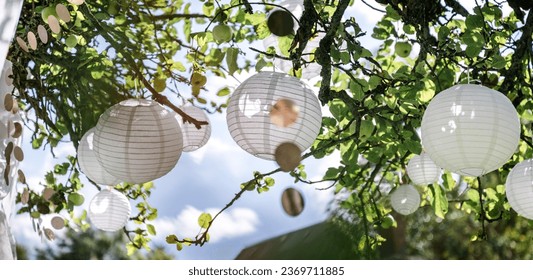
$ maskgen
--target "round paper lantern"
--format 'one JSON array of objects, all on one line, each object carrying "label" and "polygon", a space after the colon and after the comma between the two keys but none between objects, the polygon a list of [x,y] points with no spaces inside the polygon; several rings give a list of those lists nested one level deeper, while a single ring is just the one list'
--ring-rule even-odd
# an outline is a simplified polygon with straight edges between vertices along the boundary
[{"label": "round paper lantern", "polygon": [[113,106],[101,115],[95,129],[93,140],[94,150],[100,163],[107,172],[124,182],[133,183],[143,183],[157,179],[168,173],[176,164],[181,155],[183,148],[183,140],[178,121],[173,114],[154,101],[134,99],[129,99]]},{"label": "round paper lantern", "polygon": [[428,185],[432,184],[437,181],[441,173],[441,168],[436,165],[427,154],[423,152],[419,155],[413,156],[408,163],[406,170],[407,173],[412,182],[416,185]]},{"label": "round paper lantern", "polygon": [[[311,89],[298,79],[283,73],[269,72],[261,72],[249,78],[236,88],[229,101],[227,111],[227,122],[229,131],[232,137],[240,147],[251,154],[263,159],[273,160],[276,148],[281,144],[285,142],[293,143],[303,152],[312,145],[320,130],[322,117],[319,101]],[[277,102],[285,99],[291,101],[298,110],[298,115],[294,122],[286,126],[276,124],[270,114],[278,114],[274,107]]]},{"label": "round paper lantern", "polygon": [[289,187],[283,191],[281,199],[283,209],[284,209],[285,213],[293,217],[297,216],[303,211],[305,203],[302,194],[297,190],[295,188]]},{"label": "round paper lantern", "polygon": [[520,134],[520,124],[517,112],[508,98],[499,92],[480,85],[463,84],[451,87],[436,95],[429,104],[422,118],[421,133],[423,147],[436,165],[455,173],[466,176],[479,176],[490,172],[502,166],[512,156],[518,145]]},{"label": "round paper lantern", "polygon": [[92,224],[97,228],[104,231],[116,231],[121,229],[127,222],[130,216],[131,208],[127,197],[123,194],[113,189],[102,189],[91,201],[89,207],[88,216]]},{"label": "round paper lantern", "polygon": [[[197,129],[195,125],[190,123],[184,123],[183,118],[179,115],[177,115],[178,121],[180,125],[183,138],[183,151],[188,152],[196,150],[200,148],[206,144],[211,134],[211,127],[210,123],[206,125],[202,125],[201,129]],[[180,109],[190,116],[199,121],[208,121],[208,118],[205,112],[201,109],[194,106],[184,106],[180,108]]]},{"label": "round paper lantern", "polygon": [[419,208],[420,204],[420,195],[414,186],[406,184],[400,186],[392,192],[390,197],[391,205],[394,210],[400,214],[404,215],[408,215],[413,213]]},{"label": "round paper lantern", "polygon": [[507,177],[505,185],[506,187],[506,196],[511,207],[520,215],[528,219],[533,219],[533,159],[529,159],[517,164],[510,172]]},{"label": "round paper lantern", "polygon": [[95,152],[94,151],[93,140],[95,128],[90,128],[83,136],[79,144],[78,149],[78,162],[80,169],[86,176],[97,184],[113,186],[121,182],[116,178],[112,175],[107,172],[102,166],[98,160]]}]

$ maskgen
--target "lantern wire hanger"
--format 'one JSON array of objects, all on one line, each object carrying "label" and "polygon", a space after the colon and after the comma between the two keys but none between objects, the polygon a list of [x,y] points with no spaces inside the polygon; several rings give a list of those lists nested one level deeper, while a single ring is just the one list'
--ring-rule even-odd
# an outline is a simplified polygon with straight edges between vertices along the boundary
[{"label": "lantern wire hanger", "polygon": [[135,89],[134,95],[136,99],[141,99],[141,95],[138,88],[137,79],[138,78],[134,77],[134,91]]},{"label": "lantern wire hanger", "polygon": [[483,85],[482,84],[481,80],[477,79],[473,79],[472,81],[470,77],[470,67],[467,67],[467,84],[471,84],[471,81],[473,82],[477,82],[479,85]]}]

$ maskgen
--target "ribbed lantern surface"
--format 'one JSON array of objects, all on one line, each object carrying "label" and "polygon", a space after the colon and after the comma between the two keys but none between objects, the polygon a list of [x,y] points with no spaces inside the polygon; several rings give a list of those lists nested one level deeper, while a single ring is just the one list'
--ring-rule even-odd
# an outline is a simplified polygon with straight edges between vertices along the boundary
[{"label": "ribbed lantern surface", "polygon": [[506,181],[506,196],[511,207],[520,215],[528,219],[533,219],[533,159],[529,159],[519,163],[515,166],[513,168],[508,175]]},{"label": "ribbed lantern surface", "polygon": [[[230,134],[239,146],[251,154],[264,159],[273,160],[276,148],[282,143],[291,142],[298,146],[302,152],[310,147],[319,133],[322,117],[318,99],[310,88],[298,79],[283,73],[269,72],[261,72],[249,78],[237,87],[230,99],[227,110],[227,123]],[[294,105],[298,112],[294,122],[287,125],[278,125],[272,122],[271,113],[275,104],[284,103],[279,100],[288,100],[292,102],[286,102]]]},{"label": "ribbed lantern surface", "polygon": [[421,186],[424,185],[428,185],[432,184],[437,181],[441,173],[441,168],[436,165],[427,154],[423,152],[419,155],[415,155],[410,159],[406,168],[406,171],[413,184]]},{"label": "ribbed lantern surface", "polygon": [[123,194],[113,189],[102,189],[91,201],[89,207],[88,216],[92,224],[97,228],[104,231],[116,231],[121,229],[127,222],[130,216],[131,208],[127,197]]},{"label": "ribbed lantern surface", "polygon": [[510,158],[517,148],[520,136],[520,125],[518,115],[516,110],[508,98],[500,92],[478,85],[464,84],[466,85],[457,85],[443,91],[434,97],[428,106],[422,118],[421,133],[422,143],[425,150],[437,166],[462,175],[476,177],[490,172],[502,166]]},{"label": "ribbed lantern surface", "polygon": [[101,115],[95,129],[93,140],[94,148],[99,161],[106,171],[123,182],[134,183],[142,183],[154,180],[163,176],[173,169],[181,155],[183,148],[182,134],[175,114],[168,111],[155,101],[145,100],[129,99],[113,106]]},{"label": "ribbed lantern surface", "polygon": [[112,175],[107,172],[102,166],[98,160],[96,155],[94,151],[93,140],[95,128],[90,128],[83,136],[79,144],[78,149],[78,162],[81,170],[86,176],[97,184],[113,186],[121,182],[116,178]]},{"label": "ribbed lantern surface", "polygon": [[414,186],[406,184],[407,185],[402,185],[395,189],[390,196],[391,205],[394,210],[399,213],[403,215],[408,215],[413,213],[419,208],[420,204],[420,195]]},{"label": "ribbed lantern surface", "polygon": [[[205,145],[209,139],[211,134],[211,127],[210,123],[206,125],[202,125],[200,129],[197,129],[195,125],[190,123],[185,123],[180,115],[177,115],[178,121],[180,125],[183,137],[183,152],[190,152],[198,149]],[[199,121],[209,121],[207,116],[205,112],[201,109],[194,106],[183,106],[179,108],[193,118]]]}]

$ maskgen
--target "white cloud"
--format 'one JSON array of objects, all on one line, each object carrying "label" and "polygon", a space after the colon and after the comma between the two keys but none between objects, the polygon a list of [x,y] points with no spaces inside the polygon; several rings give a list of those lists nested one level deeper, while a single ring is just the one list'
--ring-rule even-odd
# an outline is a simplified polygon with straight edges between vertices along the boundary
[{"label": "white cloud", "polygon": [[[259,219],[256,212],[248,208],[234,208],[225,211],[218,217],[210,230],[210,243],[215,243],[224,239],[230,239],[252,233],[256,231],[259,224]],[[167,235],[172,234],[176,234],[180,238],[193,238],[201,231],[197,221],[199,216],[203,212],[210,213],[213,217],[220,209],[209,208],[203,211],[188,205],[174,218],[160,218],[153,222],[157,230],[157,235],[156,239],[160,239],[164,240]]]}]

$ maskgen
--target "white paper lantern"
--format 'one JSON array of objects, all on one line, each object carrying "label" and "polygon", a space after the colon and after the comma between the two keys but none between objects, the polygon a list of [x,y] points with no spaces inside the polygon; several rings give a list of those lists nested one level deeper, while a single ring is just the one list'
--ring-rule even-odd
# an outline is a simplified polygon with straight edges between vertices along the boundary
[{"label": "white paper lantern", "polygon": [[420,204],[420,195],[414,186],[406,184],[398,187],[397,189],[393,190],[390,196],[391,205],[394,210],[400,214],[404,215],[408,215],[413,213],[419,208]]},{"label": "white paper lantern", "polygon": [[517,112],[508,98],[500,92],[478,85],[463,84],[451,87],[435,96],[428,106],[422,118],[421,133],[422,143],[426,152],[437,165],[452,172],[467,176],[480,176],[499,168],[508,161],[517,148],[520,136],[520,124]]},{"label": "white paper lantern", "polygon": [[[190,152],[198,149],[205,145],[209,139],[211,134],[211,127],[210,123],[206,125],[202,125],[201,129],[197,129],[195,125],[190,123],[184,123],[183,118],[179,115],[177,115],[178,121],[180,125],[183,137],[183,152]],[[180,109],[190,116],[199,121],[209,121],[206,113],[201,109],[194,106],[184,106],[180,108]]]},{"label": "white paper lantern", "polygon": [[437,166],[425,152],[423,152],[419,155],[415,155],[410,159],[406,168],[406,171],[413,184],[421,186],[424,185],[429,185],[435,183],[438,179],[441,173],[441,168]]},{"label": "white paper lantern", "polygon": [[90,128],[83,136],[78,146],[78,160],[79,166],[81,170],[86,176],[97,184],[113,186],[121,182],[115,177],[107,172],[102,166],[99,161],[94,151],[93,140],[95,128]]},{"label": "white paper lantern", "polygon": [[102,189],[91,201],[89,207],[88,216],[92,224],[97,228],[104,231],[116,231],[121,229],[128,221],[131,211],[131,207],[128,198],[123,194],[113,189]]},{"label": "white paper lantern", "polygon": [[113,106],[101,115],[95,129],[93,140],[94,148],[99,161],[106,171],[123,182],[134,183],[143,183],[154,180],[163,176],[173,169],[181,155],[183,147],[183,140],[181,131],[175,115],[164,108],[158,102],[147,100],[129,99]]},{"label": "white paper lantern", "polygon": [[[230,98],[227,110],[227,123],[230,134],[239,146],[251,154],[263,159],[273,160],[276,148],[282,143],[291,142],[298,146],[302,152],[311,146],[318,134],[321,126],[321,109],[318,99],[310,88],[296,78],[283,73],[269,72],[261,72],[249,78],[238,87]],[[298,110],[294,123],[283,126],[272,123],[271,112],[279,100],[290,100]]]},{"label": "white paper lantern", "polygon": [[515,166],[513,168],[508,175],[506,181],[506,196],[511,207],[520,215],[528,219],[533,220],[533,159],[529,159],[519,163]]}]

